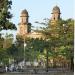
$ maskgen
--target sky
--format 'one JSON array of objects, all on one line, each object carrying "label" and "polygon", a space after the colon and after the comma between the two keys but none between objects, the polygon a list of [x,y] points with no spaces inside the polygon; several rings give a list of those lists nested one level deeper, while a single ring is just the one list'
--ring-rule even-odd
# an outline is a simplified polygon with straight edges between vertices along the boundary
[{"label": "sky", "polygon": [[[49,18],[50,19],[52,15],[51,15],[53,7],[57,5],[60,9],[61,13],[61,17],[62,19],[75,18],[74,15],[75,17],[74,12],[74,7],[75,3],[74,5],[74,0],[12,0],[12,7],[11,5],[12,9],[10,11],[13,15],[12,19],[11,20],[16,26],[18,29],[18,24],[20,21],[20,14],[22,10],[26,9],[28,11],[29,15],[29,21],[32,25],[32,27],[33,25],[35,29],[40,27],[41,25],[35,23],[35,21],[37,21],[42,22],[44,18]],[[10,35],[11,33],[14,34],[14,39],[16,39],[16,36],[15,38],[17,31],[9,31],[9,29],[6,33],[8,32]],[[5,34],[5,32],[5,31],[0,32],[3,34]]]},{"label": "sky", "polygon": [[15,26],[18,26],[18,24],[20,21],[20,14],[22,10],[26,9],[28,11],[29,15],[29,22],[35,27],[39,27],[40,25],[35,23],[35,21],[41,21],[45,18],[49,18],[50,19],[51,18],[51,14],[53,7],[57,5],[60,9],[61,13],[62,20],[63,19],[73,18],[74,14],[74,0],[12,0],[12,6],[11,13],[13,14],[13,18],[10,20],[17,25]]}]

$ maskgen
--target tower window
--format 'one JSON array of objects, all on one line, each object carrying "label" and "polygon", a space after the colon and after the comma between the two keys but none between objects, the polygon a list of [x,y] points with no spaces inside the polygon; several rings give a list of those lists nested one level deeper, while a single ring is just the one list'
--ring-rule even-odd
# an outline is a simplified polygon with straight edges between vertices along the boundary
[{"label": "tower window", "polygon": [[55,21],[55,16],[54,19]]}]

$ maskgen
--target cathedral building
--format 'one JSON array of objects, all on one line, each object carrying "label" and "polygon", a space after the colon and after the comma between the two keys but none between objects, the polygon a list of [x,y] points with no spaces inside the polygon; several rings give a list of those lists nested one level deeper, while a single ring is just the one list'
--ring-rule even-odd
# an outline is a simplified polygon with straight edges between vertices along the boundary
[{"label": "cathedral building", "polygon": [[20,19],[20,23],[18,25],[18,31],[17,36],[20,36],[24,38],[24,37],[37,38],[42,38],[42,34],[37,32],[35,32],[33,31],[32,33],[31,28],[31,23],[29,23],[29,15],[27,10],[26,9],[22,11],[21,14]]},{"label": "cathedral building", "polygon": [[[29,23],[29,15],[27,10],[26,9],[22,11],[20,17],[20,23],[18,25],[18,31],[17,35],[20,36],[24,37],[37,38],[43,38],[43,37],[42,33],[35,32],[33,31],[32,33],[31,28],[31,23]],[[60,8],[57,6],[56,5],[53,9],[51,14],[52,14],[51,20],[50,18],[51,24],[52,26],[55,25],[56,21],[58,21],[60,18],[60,13],[61,15],[60,11]]]}]

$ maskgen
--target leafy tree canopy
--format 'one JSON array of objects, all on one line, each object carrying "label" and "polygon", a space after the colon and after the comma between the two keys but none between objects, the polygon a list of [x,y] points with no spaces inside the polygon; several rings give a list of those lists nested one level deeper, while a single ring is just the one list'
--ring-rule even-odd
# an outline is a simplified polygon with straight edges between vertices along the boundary
[{"label": "leafy tree canopy", "polygon": [[12,14],[10,12],[11,7],[12,3],[12,1],[10,0],[0,0],[0,30],[5,29],[5,30],[10,29],[16,29],[15,24],[14,24],[11,22],[10,21],[11,17],[12,19]]}]

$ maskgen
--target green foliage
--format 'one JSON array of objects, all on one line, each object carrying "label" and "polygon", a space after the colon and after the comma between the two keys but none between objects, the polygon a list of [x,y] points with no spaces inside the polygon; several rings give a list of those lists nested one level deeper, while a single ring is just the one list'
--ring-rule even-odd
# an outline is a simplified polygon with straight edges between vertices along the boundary
[{"label": "green foliage", "polygon": [[66,61],[69,60],[73,63],[71,63],[73,67],[74,52],[74,20],[73,19],[69,19],[65,20],[59,19],[61,20],[56,21],[54,25],[52,24],[50,20],[48,22],[48,19],[46,23],[41,23],[37,22],[38,24],[42,24],[46,26],[44,27],[42,27],[41,30],[36,30],[39,32],[43,33],[43,35],[44,35],[47,42],[47,45],[46,46],[48,51],[48,55],[49,57],[53,57],[55,63],[56,58],[57,60],[59,56],[62,56],[66,58]]},{"label": "green foliage", "polygon": [[3,48],[4,38],[1,37],[1,34],[0,36],[0,48]]},{"label": "green foliage", "polygon": [[[38,55],[40,52],[43,52],[44,46],[43,43],[44,43],[42,39],[40,40],[39,39],[30,39],[30,40],[27,40],[26,53],[28,54],[26,55],[28,58],[31,59],[31,56],[33,60],[34,60],[38,58]],[[28,55],[29,54],[29,55]],[[29,56],[29,57],[28,56]]]},{"label": "green foliage", "polygon": [[[74,36],[73,32],[74,34],[73,30],[74,26],[73,28],[74,24],[74,21],[71,19],[67,19],[69,20],[60,20],[56,22],[56,25],[54,25],[54,28],[51,24],[49,20],[48,24],[42,23],[40,23],[46,25],[46,26],[41,28],[41,30],[35,30],[42,33],[43,33],[43,34],[45,37],[45,39],[35,39],[31,38],[33,39],[29,38],[26,38],[25,41],[27,45],[25,49],[25,57],[28,62],[28,60],[32,61],[36,59],[39,59],[37,58],[41,55],[44,55],[45,59],[47,55],[47,50],[48,52],[48,57],[50,57],[54,59],[55,60],[56,58],[57,60],[59,56],[61,56],[65,58],[67,59],[65,60],[70,60],[71,58],[71,56],[72,58],[74,54],[73,53],[73,46],[74,46],[73,42],[74,38],[72,37]],[[19,50],[22,50],[23,53],[23,49],[24,39],[23,40],[21,36],[17,41],[18,41],[18,43],[19,47],[17,47],[21,49]],[[63,25],[63,24],[66,24],[64,28]],[[44,51],[46,48],[46,54]]]},{"label": "green foliage", "polygon": [[5,38],[4,38],[0,36],[0,62],[4,62],[2,63],[7,64],[9,63],[8,60],[10,56],[10,54],[8,54],[8,48],[10,48],[12,46],[13,36],[12,34],[6,34]]},{"label": "green foliage", "polygon": [[[10,0],[0,0],[0,32],[1,30],[5,30],[12,29],[10,30],[16,29],[15,23],[14,25],[12,22],[10,22],[11,17],[12,19],[12,14],[10,12],[11,7],[12,3],[12,1]],[[6,35],[6,38],[1,38],[1,35],[0,38],[0,62],[4,62],[6,65],[8,63],[8,59],[10,56],[10,54],[8,54],[8,48],[12,46],[12,44],[13,40],[12,42],[13,38],[10,38],[13,36],[9,35]]]},{"label": "green foliage", "polygon": [[5,29],[5,30],[10,29],[16,29],[15,24],[13,24],[13,23],[9,21],[12,17],[12,15],[9,10],[10,8],[11,10],[12,1],[8,0],[0,0],[0,30]]}]

